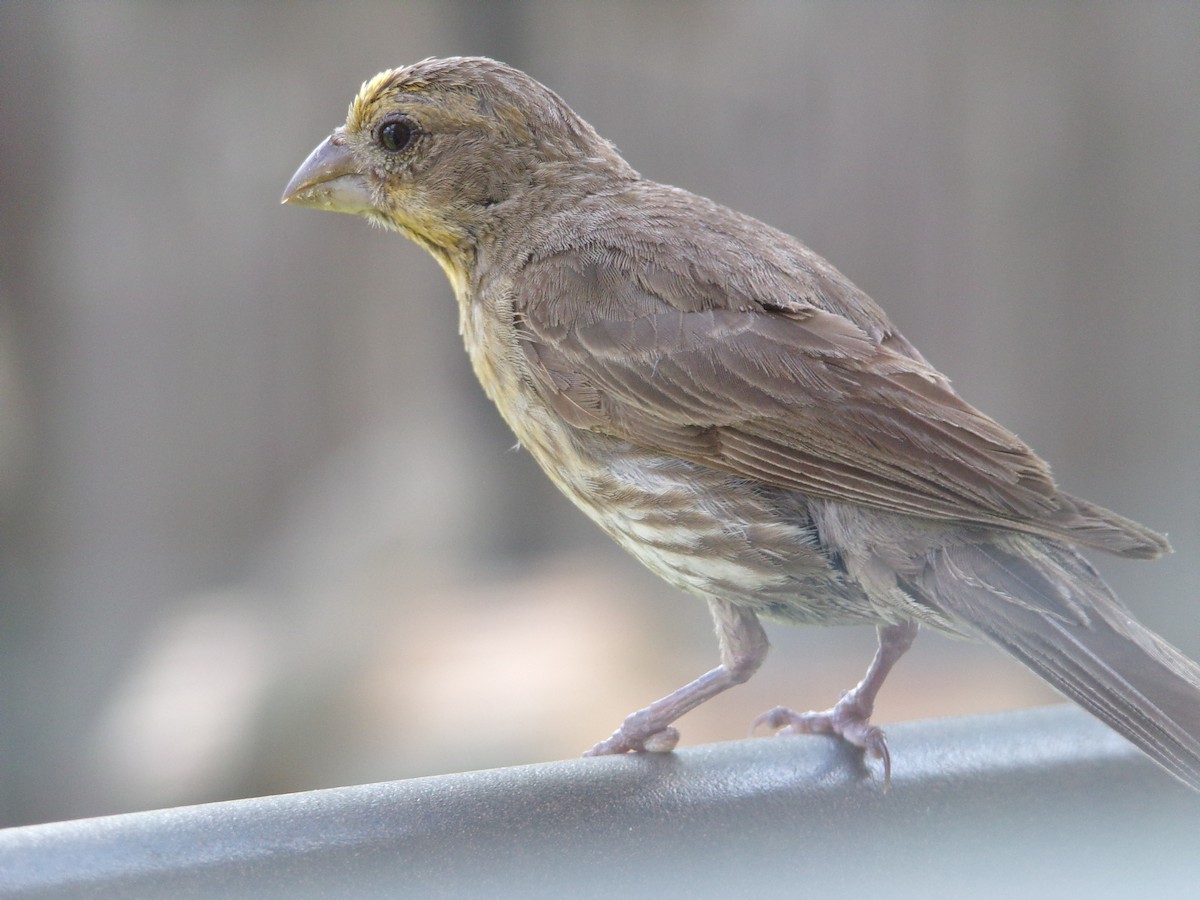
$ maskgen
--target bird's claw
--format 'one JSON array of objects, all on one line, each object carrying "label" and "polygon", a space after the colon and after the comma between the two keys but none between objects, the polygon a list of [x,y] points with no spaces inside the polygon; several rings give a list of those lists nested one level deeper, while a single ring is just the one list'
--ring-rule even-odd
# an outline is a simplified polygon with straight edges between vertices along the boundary
[{"label": "bird's claw", "polygon": [[624,724],[607,739],[597,744],[582,755],[586,757],[620,754],[629,752],[644,753],[666,753],[672,751],[680,739],[680,732],[675,728],[670,726],[653,731],[648,734],[642,733],[635,727],[630,727],[630,723],[628,719]]},{"label": "bird's claw", "polygon": [[883,730],[868,721],[872,710],[862,703],[854,691],[850,691],[831,709],[818,712],[798,713],[786,707],[776,707],[758,716],[752,724],[752,733],[765,726],[780,735],[817,734],[836,735],[883,763],[885,789],[890,786],[891,762],[886,736]]}]

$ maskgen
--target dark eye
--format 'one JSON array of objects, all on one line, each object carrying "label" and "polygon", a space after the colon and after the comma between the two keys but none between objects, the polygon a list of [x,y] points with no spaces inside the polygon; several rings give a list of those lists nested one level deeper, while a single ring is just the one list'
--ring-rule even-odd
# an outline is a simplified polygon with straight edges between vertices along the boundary
[{"label": "dark eye", "polygon": [[388,153],[398,153],[404,150],[411,142],[416,134],[416,130],[413,123],[407,119],[402,118],[387,121],[380,126],[377,137],[379,142]]}]

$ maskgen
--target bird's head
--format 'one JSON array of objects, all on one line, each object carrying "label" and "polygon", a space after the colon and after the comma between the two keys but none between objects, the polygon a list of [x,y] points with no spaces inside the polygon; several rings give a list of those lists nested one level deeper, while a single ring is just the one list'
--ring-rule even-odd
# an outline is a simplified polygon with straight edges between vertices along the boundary
[{"label": "bird's head", "polygon": [[481,235],[509,212],[522,217],[530,201],[544,208],[559,196],[576,196],[591,178],[637,177],[616,151],[554,93],[519,70],[486,58],[431,59],[403,68],[385,71],[365,83],[350,106],[346,122],[317,147],[290,180],[282,202],[362,215],[378,224],[401,231],[433,252],[454,280],[459,256],[475,247]]}]

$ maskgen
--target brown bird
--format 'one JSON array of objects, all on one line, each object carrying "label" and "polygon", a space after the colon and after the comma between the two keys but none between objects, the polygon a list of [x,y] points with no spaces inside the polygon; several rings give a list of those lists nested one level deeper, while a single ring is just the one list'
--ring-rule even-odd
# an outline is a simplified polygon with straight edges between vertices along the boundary
[{"label": "brown bird", "polygon": [[451,58],[383,72],[363,85],[343,125],[315,149],[287,185],[283,202],[357,214],[415,240],[434,255],[454,286],[464,341],[479,380],[523,445],[564,493],[618,543],[662,578],[708,602],[719,636],[721,665],[630,717],[588,754],[671,749],[679,738],[673,721],[756,672],[768,649],[760,617],[802,624],[875,624],[880,647],[863,680],[828,711],[800,714],[778,707],[756,720],[788,733],[836,733],[891,766],[885,736],[869,721],[876,692],[921,625],[995,644],[1133,742],[1173,775],[1200,790],[1200,667],[1136,621],[1073,545],[1150,559],[1170,550],[1163,535],[1058,489],[1046,464],[1015,435],[964,401],[863,292],[820,256],[774,228],[680,189],[645,180],[557,95],[521,71],[485,58]]}]

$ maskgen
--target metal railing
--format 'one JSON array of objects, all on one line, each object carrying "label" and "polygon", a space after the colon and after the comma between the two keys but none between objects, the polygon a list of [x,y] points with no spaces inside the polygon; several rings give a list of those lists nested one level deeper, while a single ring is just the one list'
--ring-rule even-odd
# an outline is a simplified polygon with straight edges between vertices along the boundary
[{"label": "metal railing", "polygon": [[1200,893],[1200,796],[1169,778],[1113,733],[1072,707],[1053,707],[1016,713],[895,725],[889,728],[894,768],[891,790],[884,791],[878,766],[829,738],[761,739],[686,748],[672,755],[577,760],[0,830],[0,897],[226,898],[469,897],[944,897],[1199,897]]}]

